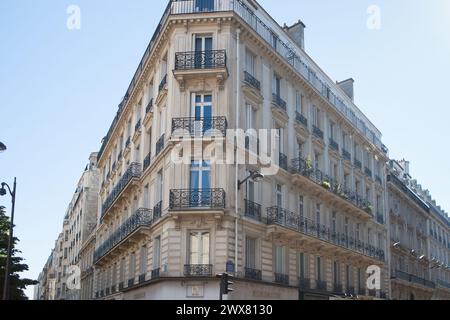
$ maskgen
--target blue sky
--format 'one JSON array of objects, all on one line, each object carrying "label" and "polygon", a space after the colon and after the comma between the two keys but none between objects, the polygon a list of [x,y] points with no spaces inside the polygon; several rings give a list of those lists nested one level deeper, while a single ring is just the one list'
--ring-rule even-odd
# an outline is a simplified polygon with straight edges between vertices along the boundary
[{"label": "blue sky", "polygon": [[[0,8],[0,140],[8,146],[8,151],[0,155],[0,180],[12,183],[14,175],[18,177],[18,191],[16,213],[16,235],[22,240],[19,246],[30,267],[26,276],[37,278],[61,229],[63,216],[91,151],[97,151],[131,79],[166,5],[166,1],[66,0],[1,0]],[[306,50],[334,80],[355,79],[355,102],[382,132],[392,158],[406,158],[411,161],[412,175],[428,188],[443,207],[450,210],[450,202],[447,183],[450,179],[450,170],[444,166],[450,157],[447,128],[450,117],[450,97],[447,86],[450,66],[450,1],[446,0],[340,0],[284,0],[280,2],[261,0],[260,2],[279,23],[292,23],[300,19],[306,24]],[[72,3],[81,8],[81,30],[71,31],[66,28],[67,8]],[[381,10],[381,30],[368,30],[366,23],[368,18],[367,7],[377,4]],[[10,198],[3,197],[0,201],[10,211]]]}]

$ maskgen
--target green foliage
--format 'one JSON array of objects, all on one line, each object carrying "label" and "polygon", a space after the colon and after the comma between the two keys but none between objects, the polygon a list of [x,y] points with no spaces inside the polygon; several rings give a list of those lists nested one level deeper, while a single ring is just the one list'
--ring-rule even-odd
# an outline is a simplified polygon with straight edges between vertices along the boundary
[{"label": "green foliage", "polygon": [[[23,263],[24,259],[18,256],[21,252],[15,248],[18,242],[18,238],[14,237],[12,254],[9,289],[10,287],[9,298],[12,300],[26,300],[27,298],[24,292],[27,286],[37,284],[37,281],[29,279],[22,279],[19,274],[25,271],[28,271],[28,265]],[[10,222],[9,218],[5,214],[5,208],[0,206],[0,294],[2,295],[4,286],[5,274],[5,269],[8,245]]]}]

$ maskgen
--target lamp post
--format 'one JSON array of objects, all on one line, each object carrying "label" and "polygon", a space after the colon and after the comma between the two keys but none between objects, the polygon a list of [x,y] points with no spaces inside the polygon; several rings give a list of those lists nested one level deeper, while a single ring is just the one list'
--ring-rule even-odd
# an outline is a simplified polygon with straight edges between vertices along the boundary
[{"label": "lamp post", "polygon": [[8,184],[2,182],[0,190],[0,196],[4,196],[7,192],[5,186],[7,187],[10,194],[12,198],[12,203],[11,218],[9,236],[7,256],[5,270],[4,288],[3,295],[3,300],[9,300],[9,276],[10,271],[11,261],[13,242],[13,237],[14,215],[15,206],[16,188],[16,178],[14,178],[14,183],[12,192]]}]

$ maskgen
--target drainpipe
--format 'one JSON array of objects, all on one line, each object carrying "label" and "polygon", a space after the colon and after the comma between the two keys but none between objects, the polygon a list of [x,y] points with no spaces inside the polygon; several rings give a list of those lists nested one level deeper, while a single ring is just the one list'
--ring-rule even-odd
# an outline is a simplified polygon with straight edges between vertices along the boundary
[{"label": "drainpipe", "polygon": [[[235,162],[236,160],[235,169],[235,208],[236,212],[235,221],[235,272],[237,272],[238,264],[238,232],[239,210],[239,174],[238,153],[238,149],[236,149],[236,155]],[[236,31],[236,38],[237,42],[236,49],[236,104],[235,108],[236,120],[236,131],[239,127],[240,119],[240,107],[239,109],[240,101],[240,77],[241,73],[240,68],[240,33],[241,31],[239,27]]]}]

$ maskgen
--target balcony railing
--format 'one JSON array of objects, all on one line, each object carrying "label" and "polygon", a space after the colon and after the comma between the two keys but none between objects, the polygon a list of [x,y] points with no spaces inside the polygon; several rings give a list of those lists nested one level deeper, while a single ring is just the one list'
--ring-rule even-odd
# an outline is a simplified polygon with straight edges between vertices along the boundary
[{"label": "balcony railing", "polygon": [[351,161],[351,156],[350,152],[349,152],[345,149],[342,150],[344,159],[349,160],[347,161]]},{"label": "balcony railing", "polygon": [[144,172],[150,167],[151,163],[151,153],[148,153],[148,154],[145,158],[143,162],[143,170]]},{"label": "balcony railing", "polygon": [[161,152],[164,148],[165,144],[165,134],[163,134],[159,139],[156,144],[155,158],[156,157],[161,153]]},{"label": "balcony railing", "polygon": [[313,132],[314,136],[322,140],[324,139],[324,134],[322,130],[316,126],[314,124],[313,128]]},{"label": "balcony railing", "polygon": [[134,284],[135,280],[136,279],[132,278],[128,280],[128,287],[132,287]]},{"label": "balcony railing", "polygon": [[413,283],[414,283],[427,287],[434,289],[437,285],[433,282],[425,279],[399,270],[395,270],[395,278],[396,278]]},{"label": "balcony railing", "polygon": [[384,250],[380,249],[349,236],[346,234],[333,231],[326,226],[304,217],[298,214],[282,208],[276,207],[267,208],[267,225],[278,225],[302,234],[339,246],[384,262],[385,256]]},{"label": "balcony railing", "polygon": [[255,280],[259,281],[262,280],[262,272],[261,270],[257,270],[252,268],[247,268],[246,266],[245,271],[245,278],[248,279]]},{"label": "balcony railing", "polygon": [[286,155],[282,153],[279,153],[279,167],[285,170],[288,170],[288,159]]},{"label": "balcony railing", "polygon": [[364,172],[367,177],[372,178],[372,171],[368,168],[366,166]]},{"label": "balcony railing", "polygon": [[311,164],[308,164],[306,160],[302,158],[293,159],[291,169],[293,174],[299,174],[309,179],[319,185],[325,188],[331,192],[337,195],[343,199],[351,203],[355,206],[367,212],[372,215],[371,210],[372,207],[370,202],[360,196],[355,192],[348,190],[344,187],[319,170],[317,169],[313,169]]},{"label": "balcony railing", "polygon": [[339,144],[332,138],[329,139],[329,144],[330,148],[338,152],[339,152]]},{"label": "balcony railing", "polygon": [[272,97],[272,101],[276,106],[280,108],[284,111],[286,112],[287,110],[287,104],[278,94],[274,93],[273,93]]},{"label": "balcony railing", "polygon": [[149,102],[146,108],[146,114],[152,113],[153,111],[153,105],[154,99],[152,98]]},{"label": "balcony railing", "polygon": [[142,275],[139,275],[138,283],[141,284],[145,282],[146,275],[144,274],[140,274]]},{"label": "balcony railing", "polygon": [[354,161],[354,166],[359,169],[362,170],[362,162],[360,160],[356,159]]},{"label": "balcony railing", "polygon": [[227,56],[225,50],[213,50],[209,51],[202,51],[180,52],[176,53],[175,58],[175,70],[184,70],[207,69],[226,68],[227,62]]},{"label": "balcony railing", "polygon": [[316,289],[322,291],[327,291],[327,282],[325,281],[320,280],[316,280]]},{"label": "balcony railing", "polygon": [[94,254],[94,261],[98,261],[113,249],[117,245],[127,238],[141,227],[147,227],[151,226],[152,222],[152,211],[148,209],[139,209],[127,220],[113,233],[101,244]]},{"label": "balcony railing", "polygon": [[136,124],[135,127],[135,132],[136,132],[140,131],[142,122],[141,119],[139,119]]},{"label": "balcony railing", "polygon": [[261,90],[261,86],[260,81],[259,81],[252,75],[249,72],[245,71],[244,72],[244,81],[249,85],[259,91]]},{"label": "balcony railing", "polygon": [[153,221],[155,221],[161,218],[162,216],[162,201],[160,201],[154,206],[153,211]]},{"label": "balcony railing", "polygon": [[298,123],[305,127],[306,129],[308,126],[308,121],[306,117],[300,113],[298,112],[296,112],[296,119],[297,123]]},{"label": "balcony railing", "polygon": [[307,290],[311,288],[311,280],[308,278],[299,278],[298,281],[299,284],[298,284],[301,289],[305,289]]},{"label": "balcony railing", "polygon": [[125,148],[129,148],[131,143],[131,137],[128,137],[125,143]]},{"label": "balcony railing", "polygon": [[159,92],[163,91],[167,83],[167,73],[162,79],[160,83],[159,88],[158,87]]},{"label": "balcony railing", "polygon": [[157,269],[153,269],[151,273],[151,278],[153,279],[160,278],[160,268],[155,268]]},{"label": "balcony railing", "polygon": [[169,204],[171,210],[176,210],[204,208],[211,209],[225,209],[225,191],[222,189],[180,189],[178,190],[174,189],[170,191],[170,195]]},{"label": "balcony railing", "polygon": [[228,127],[228,123],[226,117],[218,116],[220,117],[200,118],[189,117],[183,118],[174,118],[172,121],[172,135],[179,135],[183,136],[188,135],[192,137],[215,136],[220,135],[225,138]]},{"label": "balcony railing", "polygon": [[274,274],[275,278],[275,282],[279,284],[288,285],[289,285],[289,276],[285,274],[276,273]]},{"label": "balcony railing", "polygon": [[140,179],[142,172],[141,164],[137,163],[132,163],[126,171],[112,191],[103,203],[102,208],[102,218],[125,189],[133,179]]},{"label": "balcony railing", "polygon": [[212,265],[208,264],[189,264],[184,266],[184,275],[187,277],[211,277],[212,275]]},{"label": "balcony railing", "polygon": [[249,200],[245,200],[245,216],[253,219],[259,221],[261,221],[261,205],[256,203]]}]

